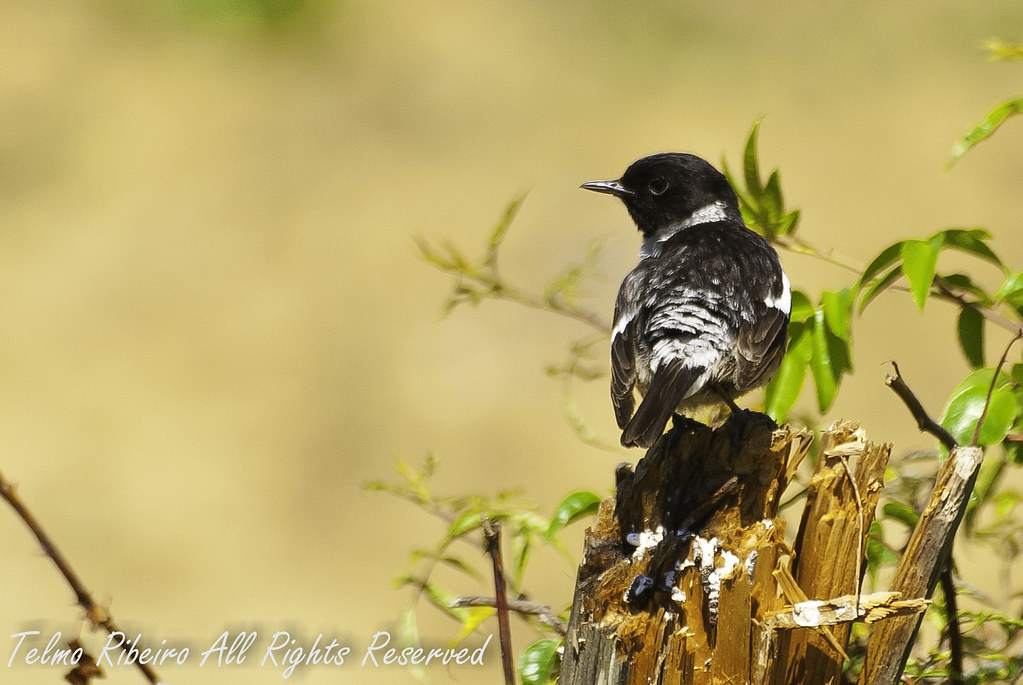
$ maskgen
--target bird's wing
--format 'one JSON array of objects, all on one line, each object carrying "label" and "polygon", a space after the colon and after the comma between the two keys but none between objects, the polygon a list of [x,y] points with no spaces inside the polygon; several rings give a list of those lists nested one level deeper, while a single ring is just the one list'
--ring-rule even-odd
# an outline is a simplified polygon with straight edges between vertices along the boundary
[{"label": "bird's wing", "polygon": [[[611,344],[611,395],[618,428],[624,428],[632,416],[635,405],[633,391],[637,378],[635,354],[635,340],[638,311],[623,306],[623,299],[620,295],[619,304],[616,308],[614,329]],[[623,292],[626,286],[627,281],[623,285]]]},{"label": "bird's wing", "polygon": [[688,364],[683,360],[676,360],[659,369],[655,373],[648,389],[636,413],[624,428],[621,440],[623,446],[649,448],[663,433],[668,421],[680,403],[699,381],[700,376],[706,372],[705,367]]},{"label": "bird's wing", "polygon": [[757,315],[753,323],[746,323],[740,328],[735,347],[736,367],[734,384],[739,391],[758,387],[766,381],[764,375],[776,369],[785,351],[787,343],[787,331],[789,319],[789,287],[787,279],[783,275],[781,281],[782,286],[781,293],[763,303],[757,303]]}]

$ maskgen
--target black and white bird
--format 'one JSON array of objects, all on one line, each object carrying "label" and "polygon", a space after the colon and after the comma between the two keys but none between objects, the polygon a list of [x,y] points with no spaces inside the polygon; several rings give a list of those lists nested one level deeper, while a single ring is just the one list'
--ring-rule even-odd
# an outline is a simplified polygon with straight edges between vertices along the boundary
[{"label": "black and white bird", "polygon": [[[623,446],[650,447],[663,433],[674,412],[727,401],[766,384],[777,369],[785,351],[791,299],[790,286],[776,252],[767,241],[744,225],[736,195],[723,174],[697,155],[664,152],[635,161],[619,180],[584,183],[581,188],[620,197],[643,237],[639,263],[624,279],[616,300],[611,347],[611,394]],[[644,395],[636,410],[634,388]]]}]

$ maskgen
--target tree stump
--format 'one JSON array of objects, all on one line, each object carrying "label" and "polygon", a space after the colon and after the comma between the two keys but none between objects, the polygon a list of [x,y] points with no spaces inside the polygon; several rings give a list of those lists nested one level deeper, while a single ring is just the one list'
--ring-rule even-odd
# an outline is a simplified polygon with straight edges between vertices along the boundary
[{"label": "tree stump", "polygon": [[[897,595],[863,598],[855,595],[862,575],[862,554],[891,446],[867,444],[854,424],[838,423],[826,433],[797,540],[806,552],[792,551],[784,541],[784,522],[777,516],[782,494],[812,443],[812,433],[776,427],[763,415],[743,411],[716,430],[684,419],[654,445],[633,471],[626,465],[618,467],[616,495],[602,502],[595,525],[587,531],[583,560],[580,564],[559,684],[564,685],[616,684],[825,683],[839,673],[844,655],[841,642],[824,626],[921,610],[923,604],[901,602]],[[796,556],[799,584],[789,572],[787,559]],[[852,458],[858,462],[854,475],[846,472]]]}]

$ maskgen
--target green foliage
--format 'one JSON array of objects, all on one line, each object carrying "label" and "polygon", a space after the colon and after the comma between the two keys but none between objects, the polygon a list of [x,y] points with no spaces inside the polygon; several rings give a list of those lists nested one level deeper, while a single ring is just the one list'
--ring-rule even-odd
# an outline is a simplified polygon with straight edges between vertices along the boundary
[{"label": "green foliage", "polygon": [[[960,611],[958,615],[962,632],[962,645],[968,656],[977,663],[964,673],[961,682],[967,685],[979,685],[985,683],[997,683],[1018,682],[1023,675],[1023,654],[1018,653],[1017,643],[1023,634],[1023,621],[995,612]],[[948,649],[934,648],[925,657],[909,664],[905,673],[915,683],[938,683],[949,682],[954,677],[949,667],[950,653]],[[937,603],[931,614],[944,614],[942,605]],[[938,623],[945,624],[943,616]]]},{"label": "green foliage", "polygon": [[[832,408],[845,377],[853,371],[854,319],[879,298],[908,293],[921,313],[932,300],[955,309],[955,340],[972,371],[950,391],[939,422],[961,444],[977,444],[988,451],[965,516],[962,533],[977,543],[989,545],[1006,563],[1023,550],[1023,525],[1015,520],[1023,495],[1003,485],[1005,472],[1023,463],[1023,363],[989,366],[984,347],[1023,327],[1023,271],[1012,270],[995,251],[991,234],[981,228],[946,228],[925,237],[908,237],[883,247],[865,267],[817,249],[797,234],[800,212],[785,205],[779,170],[762,173],[758,150],[759,120],[746,138],[740,176],[723,167],[737,195],[746,223],[781,250],[815,257],[852,275],[847,281],[815,294],[793,288],[787,352],[764,393],[764,411],[781,423],[795,410],[810,376],[819,414]],[[563,527],[596,514],[601,497],[589,491],[574,491],[556,505],[549,519],[514,500],[510,494],[436,497],[428,486],[436,464],[430,458],[421,470],[398,462],[405,481],[398,485],[371,484],[407,500],[445,521],[445,530],[434,548],[413,552],[412,571],[398,580],[460,623],[459,641],[494,613],[489,607],[451,608],[452,595],[433,581],[432,570],[446,567],[472,583],[486,577],[478,562],[451,551],[457,543],[470,542],[477,550],[482,515],[502,522],[511,539],[511,591],[521,593],[532,550],[538,545],[555,544]],[[611,450],[579,413],[568,381],[587,382],[604,377],[609,327],[603,317],[582,305],[601,245],[595,242],[581,263],[570,266],[535,294],[511,286],[498,271],[498,254],[522,201],[521,196],[512,201],[488,236],[482,257],[472,260],[452,245],[435,246],[420,240],[419,250],[428,263],[455,277],[455,283],[445,309],[502,298],[580,321],[596,332],[573,344],[566,363],[548,368],[548,374],[565,382],[565,416],[585,444]],[[947,630],[954,620],[942,599],[929,611],[943,635],[905,670],[920,683],[952,679],[952,647],[968,666],[962,682],[983,683],[1022,677],[1023,658],[1008,648],[1023,639],[1023,622],[995,612],[959,613],[963,636]],[[891,543],[916,526],[944,452],[936,449],[891,461],[880,518],[871,523],[866,546],[866,573],[875,587],[883,570],[897,563],[903,551]],[[520,655],[519,669],[522,683],[542,685],[557,677],[560,640],[543,634]],[[1023,100],[1012,100],[995,109],[958,144],[954,160],[991,135],[1007,119],[1023,110]],[[950,251],[966,257],[980,275],[948,270],[943,266]],[[868,632],[854,625],[850,667],[855,670]],[[990,48],[998,59],[1021,59],[1020,45],[999,44]]]},{"label": "green foliage", "polygon": [[[437,472],[438,461],[428,455],[419,467],[398,459],[395,467],[401,479],[396,482],[372,481],[363,486],[368,490],[388,493],[413,504],[422,512],[440,520],[444,528],[432,546],[414,548],[410,554],[409,569],[395,577],[395,586],[413,588],[416,599],[403,615],[399,632],[406,646],[418,646],[418,600],[422,600],[456,622],[458,629],[451,641],[451,647],[461,643],[496,613],[491,606],[459,606],[458,596],[437,579],[439,569],[447,569],[470,583],[480,583],[493,576],[489,558],[484,556],[481,529],[483,518],[501,522],[504,531],[505,563],[512,568],[507,578],[509,597],[525,596],[524,582],[532,550],[538,545],[551,545],[566,558],[566,573],[571,571],[572,558],[561,543],[559,533],[567,526],[594,516],[601,497],[593,492],[577,491],[565,496],[549,518],[538,513],[535,507],[519,500],[517,491],[506,491],[495,494],[441,495],[434,492],[432,481]],[[522,656],[520,666],[523,682],[546,683],[556,670],[556,651],[561,639],[542,639],[530,646]],[[548,630],[536,617],[525,617],[539,632]]]},{"label": "green foliage", "polygon": [[1023,61],[1023,44],[1019,43],[1013,43],[998,39],[993,39],[985,45],[989,52],[991,61]]},{"label": "green foliage", "polygon": [[955,163],[968,151],[977,144],[991,137],[1006,120],[1023,112],[1023,98],[1006,101],[992,109],[984,119],[976,125],[954,146],[952,155],[951,164]]},{"label": "green foliage", "polygon": [[876,587],[879,570],[884,566],[896,563],[899,557],[890,548],[885,542],[883,536],[883,529],[879,521],[872,521],[869,531],[866,547],[867,572],[872,584]]},{"label": "green foliage", "polygon": [[[1002,371],[992,386],[992,381],[995,377],[993,369],[980,369],[973,372],[956,387],[948,401],[940,422],[956,439],[959,444],[973,444],[975,433],[977,437],[976,444],[983,446],[997,445],[1003,441],[1020,413],[1010,376]],[[986,409],[984,421],[978,431],[977,425]]]},{"label": "green foliage", "polygon": [[743,181],[739,181],[730,171],[725,161],[722,166],[725,174],[737,195],[742,213],[746,223],[770,240],[795,233],[800,215],[799,210],[786,211],[782,195],[779,170],[774,170],[769,176],[766,184],[762,183],[757,154],[758,135],[761,122],[757,121],[753,126],[747,140],[743,162]]},{"label": "green foliage", "polygon": [[557,673],[558,659],[557,649],[562,645],[563,640],[547,639],[541,639],[530,645],[521,655],[518,666],[521,679],[523,685],[544,685],[553,682]]},{"label": "green foliage", "polygon": [[583,262],[571,265],[550,280],[539,295],[512,287],[501,275],[498,266],[499,251],[510,227],[526,196],[518,196],[506,206],[501,218],[490,232],[485,243],[483,256],[476,259],[469,258],[456,246],[450,243],[435,245],[421,238],[416,241],[421,256],[427,263],[455,277],[455,283],[444,307],[444,312],[449,313],[461,304],[477,304],[490,299],[504,299],[532,308],[544,310],[578,320],[603,333],[610,332],[610,324],[600,315],[580,306],[580,298],[585,293],[587,280],[593,276],[594,266],[602,248],[602,241],[594,241],[589,247]]},{"label": "green foliage", "polygon": [[571,523],[586,517],[596,515],[601,499],[599,495],[590,491],[578,491],[570,494],[557,506],[546,534],[546,539],[550,540],[554,538],[562,528]]}]

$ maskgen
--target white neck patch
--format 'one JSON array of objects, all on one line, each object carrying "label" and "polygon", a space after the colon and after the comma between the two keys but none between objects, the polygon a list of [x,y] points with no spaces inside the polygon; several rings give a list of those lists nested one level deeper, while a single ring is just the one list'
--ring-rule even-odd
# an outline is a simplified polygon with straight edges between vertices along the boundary
[{"label": "white neck patch", "polygon": [[696,225],[724,221],[728,219],[727,204],[720,200],[698,209],[685,219],[662,229],[659,233],[644,240],[640,253],[641,258],[656,256],[660,254],[663,242],[667,241],[680,231]]}]

